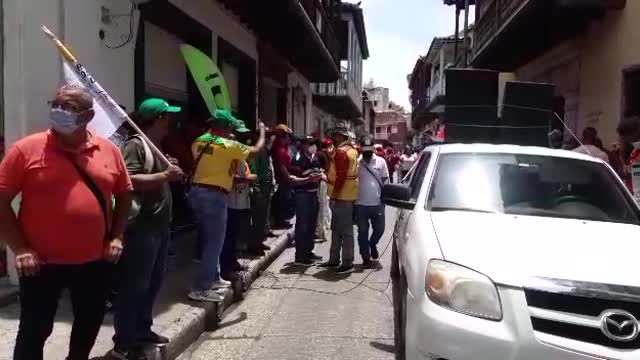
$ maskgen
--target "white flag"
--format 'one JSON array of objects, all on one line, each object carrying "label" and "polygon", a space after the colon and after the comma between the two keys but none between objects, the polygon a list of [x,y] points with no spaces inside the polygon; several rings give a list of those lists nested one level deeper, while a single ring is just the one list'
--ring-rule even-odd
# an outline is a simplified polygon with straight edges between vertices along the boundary
[{"label": "white flag", "polygon": [[115,104],[112,101],[101,88],[97,89],[93,86],[93,83],[87,83],[86,77],[83,79],[73,66],[66,61],[63,61],[64,79],[65,84],[82,86],[87,89],[94,99],[93,109],[96,113],[93,119],[88,125],[88,129],[97,134],[105,138],[111,138],[126,120],[126,113]]}]

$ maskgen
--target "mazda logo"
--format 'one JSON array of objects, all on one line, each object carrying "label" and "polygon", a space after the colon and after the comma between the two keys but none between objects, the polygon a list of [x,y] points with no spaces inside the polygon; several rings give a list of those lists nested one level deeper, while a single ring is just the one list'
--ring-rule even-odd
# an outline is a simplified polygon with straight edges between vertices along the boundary
[{"label": "mazda logo", "polygon": [[604,335],[610,339],[616,341],[627,342],[635,340],[639,334],[639,329],[638,320],[629,312],[622,310],[613,309],[604,311],[601,316],[601,329]]}]

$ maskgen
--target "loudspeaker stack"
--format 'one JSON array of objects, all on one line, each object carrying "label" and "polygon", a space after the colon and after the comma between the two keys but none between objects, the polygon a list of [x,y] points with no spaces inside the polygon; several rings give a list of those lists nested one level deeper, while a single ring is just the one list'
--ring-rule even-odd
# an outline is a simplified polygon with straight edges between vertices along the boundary
[{"label": "loudspeaker stack", "polygon": [[536,146],[548,146],[548,134],[550,130],[550,125],[553,118],[554,90],[554,86],[550,84],[525,82],[507,82],[505,88],[505,94],[503,104],[502,118],[499,138],[501,143]]},{"label": "loudspeaker stack", "polygon": [[499,72],[488,70],[466,69],[451,68],[446,70],[445,74],[446,78],[445,111],[446,142],[479,143],[494,143],[499,131],[495,127],[498,123],[497,112],[498,92]]}]

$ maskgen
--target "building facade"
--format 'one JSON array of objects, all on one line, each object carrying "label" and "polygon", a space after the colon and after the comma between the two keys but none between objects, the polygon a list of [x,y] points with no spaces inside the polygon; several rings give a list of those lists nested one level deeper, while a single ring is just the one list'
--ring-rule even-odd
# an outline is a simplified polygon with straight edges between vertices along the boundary
[{"label": "building facade", "polygon": [[554,109],[571,131],[578,134],[589,125],[597,129],[606,147],[616,140],[616,127],[621,118],[640,115],[640,103],[636,100],[640,82],[640,54],[636,40],[640,34],[640,24],[635,17],[640,11],[640,2],[619,0],[575,1],[571,2],[523,0],[477,0],[476,11],[476,34],[471,64],[476,67],[489,68],[513,73],[516,80],[551,83],[555,85],[555,96]]},{"label": "building facade", "polygon": [[357,126],[361,126],[365,116],[362,81],[363,63],[369,56],[369,50],[363,12],[359,5],[348,3],[342,3],[340,19],[336,26],[339,35],[340,73],[339,79],[334,82],[317,82],[312,84],[313,98],[313,126],[306,132],[324,134],[326,130],[342,124],[355,130]]},{"label": "building facade", "polygon": [[408,143],[408,139],[409,129],[407,125],[410,118],[410,114],[408,114],[401,109],[390,109],[385,111],[376,112],[375,131],[375,138],[376,142],[392,144],[397,149],[402,148],[403,144]]},{"label": "building facade", "polygon": [[[331,83],[341,78],[340,66],[342,57],[338,27],[344,25],[341,0],[290,0],[275,2],[256,2],[248,0],[155,0],[141,1],[119,0],[50,0],[3,0],[2,5],[3,50],[2,63],[3,119],[12,119],[1,126],[0,135],[8,146],[23,136],[48,128],[48,102],[63,79],[61,57],[51,42],[39,29],[42,24],[50,27],[118,103],[129,111],[147,97],[162,97],[183,107],[177,126],[170,131],[171,151],[187,169],[191,160],[189,146],[192,138],[202,130],[204,122],[210,115],[180,53],[179,46],[185,42],[211,56],[223,73],[229,89],[233,111],[251,127],[255,128],[259,118],[271,126],[286,122],[297,134],[307,133],[314,128],[312,83]],[[362,108],[361,88],[355,86],[348,94],[357,94],[357,107]],[[350,75],[356,85],[357,68],[353,68]]]},{"label": "building facade", "polygon": [[365,89],[369,95],[374,107],[376,112],[380,112],[388,110],[390,105],[389,88],[382,87],[374,85],[372,80],[366,86],[365,84]]}]

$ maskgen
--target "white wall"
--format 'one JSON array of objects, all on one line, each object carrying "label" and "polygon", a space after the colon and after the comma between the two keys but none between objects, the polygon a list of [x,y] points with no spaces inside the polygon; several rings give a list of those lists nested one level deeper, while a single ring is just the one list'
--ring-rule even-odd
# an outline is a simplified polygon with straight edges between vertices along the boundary
[{"label": "white wall", "polygon": [[[313,119],[312,114],[313,114],[312,93],[310,82],[301,74],[297,72],[290,72],[288,80],[288,88],[292,89],[298,86],[302,88],[305,94],[306,100],[306,123],[305,128],[313,131],[314,127]],[[291,109],[291,105],[293,101],[291,91],[290,91],[288,95],[287,108],[287,116],[289,124],[287,125],[292,126],[291,122],[292,118]],[[302,129],[297,129],[293,128],[297,135],[302,135]]]},{"label": "white wall", "polygon": [[178,37],[151,23],[145,22],[144,34],[145,36],[145,65],[145,84],[147,93],[156,96],[165,97],[174,100],[187,101],[187,71],[184,60],[179,48],[182,42]]},{"label": "white wall", "polygon": [[169,1],[190,16],[211,30],[213,34],[213,50],[212,55],[215,60],[217,57],[217,37],[219,36],[231,43],[256,61],[258,58],[257,39],[253,33],[241,23],[237,17],[220,5],[214,0],[171,0]]},{"label": "white wall", "polygon": [[78,59],[115,100],[129,109],[133,107],[134,95],[133,59],[134,55],[133,43],[116,50],[106,48],[97,35],[101,28],[105,29],[107,36],[106,40],[119,40],[114,29],[101,23],[100,16],[100,7],[105,6],[112,9],[113,13],[128,13],[131,3],[127,0],[99,0],[95,1],[77,0],[3,0],[5,52],[4,65],[5,136],[7,145],[28,134],[46,129],[48,108],[47,101],[51,99],[62,78],[61,58],[54,46],[39,29],[42,24],[47,26],[62,39]]}]

